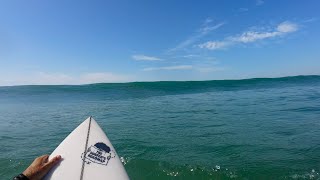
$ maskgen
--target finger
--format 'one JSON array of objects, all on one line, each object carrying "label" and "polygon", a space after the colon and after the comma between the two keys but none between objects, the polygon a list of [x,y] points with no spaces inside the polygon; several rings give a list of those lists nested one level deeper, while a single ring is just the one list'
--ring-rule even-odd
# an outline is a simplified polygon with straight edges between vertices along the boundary
[{"label": "finger", "polygon": [[59,155],[56,156],[50,160],[50,161],[46,163],[45,168],[47,171],[48,171],[61,160],[61,156]]},{"label": "finger", "polygon": [[46,159],[48,155],[44,155],[37,157],[34,161],[34,163],[37,163],[42,164],[44,160],[45,159]]},{"label": "finger", "polygon": [[44,157],[48,155],[43,155],[36,158],[36,159],[40,160],[44,158]]},{"label": "finger", "polygon": [[61,157],[59,154],[58,156],[57,156],[53,158],[48,162],[43,165],[39,170],[38,174],[41,180],[50,170],[50,169],[60,161]]},{"label": "finger", "polygon": [[41,156],[41,163],[44,164],[48,162],[49,155],[45,155]]}]

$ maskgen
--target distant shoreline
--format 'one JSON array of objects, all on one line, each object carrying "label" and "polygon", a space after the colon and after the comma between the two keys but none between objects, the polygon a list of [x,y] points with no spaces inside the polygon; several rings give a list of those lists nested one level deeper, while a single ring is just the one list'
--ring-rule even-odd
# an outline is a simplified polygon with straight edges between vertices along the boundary
[{"label": "distant shoreline", "polygon": [[150,83],[168,83],[173,82],[177,83],[192,82],[218,82],[229,81],[227,82],[236,81],[247,81],[266,80],[273,80],[277,79],[279,80],[283,79],[306,78],[320,78],[320,75],[294,75],[296,76],[292,76],[272,77],[257,77],[253,78],[227,79],[207,80],[173,80],[169,81],[165,80],[155,81],[140,81],[120,82],[101,82],[97,83],[81,84],[33,84],[5,85],[0,85],[0,87],[13,87],[32,86],[88,86],[93,85],[112,84],[131,84]]}]

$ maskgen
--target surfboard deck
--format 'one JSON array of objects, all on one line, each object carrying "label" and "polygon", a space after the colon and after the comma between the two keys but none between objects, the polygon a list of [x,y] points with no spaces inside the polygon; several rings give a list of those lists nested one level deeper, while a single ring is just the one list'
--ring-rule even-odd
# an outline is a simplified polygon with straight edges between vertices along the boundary
[{"label": "surfboard deck", "polygon": [[104,132],[93,118],[89,117],[67,136],[61,143],[52,153],[49,157],[50,160],[57,155],[61,155],[62,159],[60,163],[55,166],[47,175],[44,179],[49,180],[92,180],[97,179],[120,180],[128,180],[129,178],[120,159],[110,141]]}]

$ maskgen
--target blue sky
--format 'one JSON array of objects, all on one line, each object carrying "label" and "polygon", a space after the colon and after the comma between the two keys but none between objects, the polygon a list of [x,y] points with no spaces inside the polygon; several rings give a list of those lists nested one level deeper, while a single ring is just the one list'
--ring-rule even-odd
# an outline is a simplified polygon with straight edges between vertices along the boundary
[{"label": "blue sky", "polygon": [[0,85],[37,84],[81,84],[101,82],[114,82],[180,80],[240,79],[245,78],[320,74],[320,10],[320,2],[316,0],[303,1],[295,0],[231,0],[185,1],[181,0],[141,1],[108,0],[104,1],[74,1],[70,0],[40,1],[31,0],[27,1],[10,0],[0,2]]}]

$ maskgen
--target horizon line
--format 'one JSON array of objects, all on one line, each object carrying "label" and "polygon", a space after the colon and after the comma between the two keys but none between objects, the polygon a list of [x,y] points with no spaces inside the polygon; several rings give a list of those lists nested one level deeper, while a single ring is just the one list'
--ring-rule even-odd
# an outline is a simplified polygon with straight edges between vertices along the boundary
[{"label": "horizon line", "polygon": [[85,86],[89,85],[108,84],[121,84],[140,83],[148,83],[167,82],[197,82],[216,81],[239,81],[246,80],[265,79],[278,79],[287,78],[302,77],[309,76],[307,77],[314,76],[319,76],[320,78],[320,74],[312,74],[308,75],[292,75],[288,76],[270,77],[260,77],[248,78],[230,79],[220,79],[202,80],[168,80],[150,81],[137,81],[119,82],[102,82],[83,84],[27,84],[9,85],[0,85],[0,87],[10,87],[29,86]]}]

